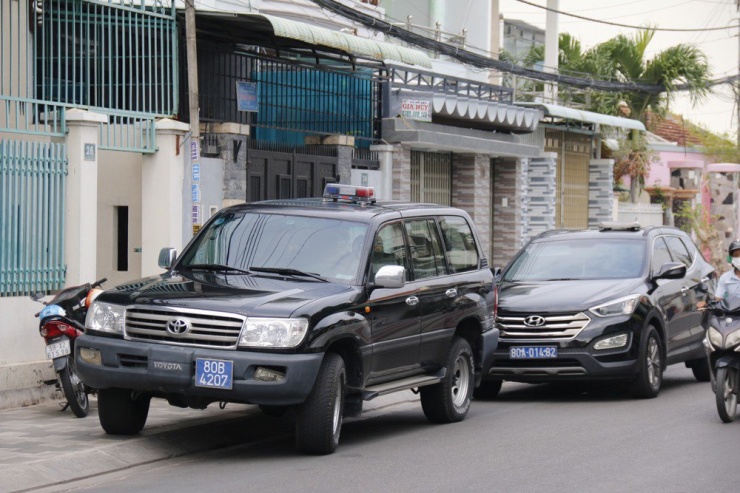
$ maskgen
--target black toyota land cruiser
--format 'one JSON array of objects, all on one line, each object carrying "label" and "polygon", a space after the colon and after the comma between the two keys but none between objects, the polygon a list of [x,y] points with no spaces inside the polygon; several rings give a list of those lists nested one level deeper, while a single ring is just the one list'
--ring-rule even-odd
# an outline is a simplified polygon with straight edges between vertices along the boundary
[{"label": "black toyota land cruiser", "polygon": [[306,453],[331,453],[337,447],[343,416],[358,416],[364,401],[391,392],[419,388],[423,412],[432,422],[459,422],[467,414],[473,390],[497,344],[498,332],[493,323],[493,278],[468,214],[458,209],[428,204],[375,203],[371,189],[328,184],[323,198],[270,201],[230,207],[213,216],[178,258],[172,248],[161,251],[160,262],[166,273],[109,289],[97,298],[87,313],[86,332],[75,345],[75,362],[84,382],[98,390],[99,421],[107,434],[136,434],[144,427],[151,397],[165,398],[174,406],[203,408],[214,402],[252,403],[273,414],[296,408],[296,447]]}]

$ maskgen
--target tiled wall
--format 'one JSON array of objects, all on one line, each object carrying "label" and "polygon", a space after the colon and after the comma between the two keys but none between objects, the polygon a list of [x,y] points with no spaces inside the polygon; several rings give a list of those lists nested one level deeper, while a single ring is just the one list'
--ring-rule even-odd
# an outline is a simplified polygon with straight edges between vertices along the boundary
[{"label": "tiled wall", "polygon": [[542,157],[529,159],[528,172],[526,176],[527,190],[529,198],[528,220],[524,242],[539,234],[555,227],[556,199],[556,179],[557,157],[556,153],[543,153]]},{"label": "tiled wall", "polygon": [[528,161],[524,159],[492,159],[491,163],[493,175],[492,204],[492,252],[489,262],[493,267],[503,267],[522,245],[522,232],[526,230],[527,218],[527,208],[526,178]]},{"label": "tiled wall", "polygon": [[613,199],[613,167],[614,161],[607,159],[601,159],[599,160],[591,160],[589,164],[589,211],[588,224],[589,228],[597,227],[599,223],[606,221],[610,221],[612,217]]},{"label": "tiled wall", "polygon": [[490,263],[491,255],[490,245],[491,191],[491,170],[490,159],[487,155],[465,154],[453,154],[452,163],[453,172],[452,189],[452,205],[465,210],[471,215],[478,233],[483,250]]}]

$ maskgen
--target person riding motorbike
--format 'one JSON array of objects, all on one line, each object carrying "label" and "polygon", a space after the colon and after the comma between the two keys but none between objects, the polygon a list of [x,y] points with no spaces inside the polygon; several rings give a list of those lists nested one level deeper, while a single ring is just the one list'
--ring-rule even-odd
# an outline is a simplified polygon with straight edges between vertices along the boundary
[{"label": "person riding motorbike", "polygon": [[732,265],[733,268],[722,274],[718,281],[715,295],[717,299],[723,299],[727,300],[731,298],[740,299],[740,240],[734,240],[730,245],[728,249],[728,260]]}]

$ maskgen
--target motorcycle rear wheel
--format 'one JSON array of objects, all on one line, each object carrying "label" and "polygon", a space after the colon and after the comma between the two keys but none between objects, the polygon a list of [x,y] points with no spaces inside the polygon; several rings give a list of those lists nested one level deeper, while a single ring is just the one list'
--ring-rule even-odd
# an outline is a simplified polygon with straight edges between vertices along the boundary
[{"label": "motorcycle rear wheel", "polygon": [[72,359],[70,358],[64,368],[58,373],[61,386],[65,397],[70,408],[76,417],[83,418],[87,416],[89,412],[89,399],[84,385],[74,370]]},{"label": "motorcycle rear wheel", "polygon": [[735,418],[737,407],[737,394],[734,393],[737,384],[738,372],[735,368],[722,367],[717,370],[716,379],[716,401],[718,413],[723,422],[728,423],[732,422]]}]

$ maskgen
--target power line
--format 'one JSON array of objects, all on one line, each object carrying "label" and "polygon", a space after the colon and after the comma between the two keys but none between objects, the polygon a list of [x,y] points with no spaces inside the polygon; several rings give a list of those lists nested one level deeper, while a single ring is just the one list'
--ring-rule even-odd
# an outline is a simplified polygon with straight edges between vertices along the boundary
[{"label": "power line", "polygon": [[[312,0],[315,4],[371,29],[393,36],[413,45],[448,56],[470,65],[481,68],[493,69],[535,80],[561,83],[582,88],[611,92],[640,92],[650,94],[659,94],[667,90],[663,84],[647,84],[635,82],[615,82],[587,77],[578,77],[556,73],[545,72],[516,65],[512,62],[494,59],[439,41],[434,40],[394,25],[385,21],[355,10],[335,0]],[[713,81],[709,85],[716,85],[738,80],[738,74]],[[692,88],[687,84],[678,84],[672,90],[688,90]]]},{"label": "power line", "polygon": [[706,28],[689,28],[685,29],[679,28],[657,28],[642,26],[637,26],[612,22],[578,15],[550,8],[533,3],[526,0],[515,0],[521,3],[545,10],[587,21],[632,29],[644,29],[648,28],[655,31],[680,32],[700,32],[722,30],[739,27],[736,25],[729,25],[724,27]]}]

